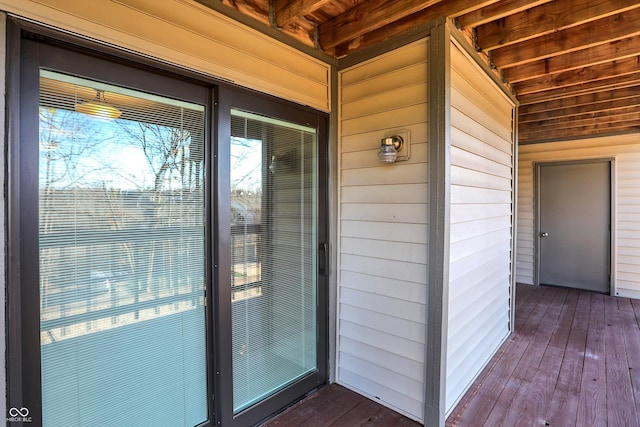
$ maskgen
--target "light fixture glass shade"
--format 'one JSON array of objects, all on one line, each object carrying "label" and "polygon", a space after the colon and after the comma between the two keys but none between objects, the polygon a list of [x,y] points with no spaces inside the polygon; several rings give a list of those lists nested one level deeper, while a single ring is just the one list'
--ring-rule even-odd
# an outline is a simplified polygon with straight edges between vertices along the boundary
[{"label": "light fixture glass shade", "polygon": [[397,158],[398,152],[402,145],[402,138],[398,136],[393,136],[382,139],[380,148],[378,152],[378,159],[383,162],[388,163],[394,163]]},{"label": "light fixture glass shade", "polygon": [[78,112],[104,119],[110,120],[119,118],[123,112],[115,107],[107,103],[104,99],[104,92],[97,89],[96,97],[94,100],[75,104],[75,110]]}]

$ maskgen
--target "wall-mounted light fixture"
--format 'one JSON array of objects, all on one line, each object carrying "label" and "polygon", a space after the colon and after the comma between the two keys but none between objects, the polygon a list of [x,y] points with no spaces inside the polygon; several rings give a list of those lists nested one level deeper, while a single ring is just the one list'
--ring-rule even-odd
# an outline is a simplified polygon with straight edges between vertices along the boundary
[{"label": "wall-mounted light fixture", "polygon": [[96,90],[96,96],[94,100],[75,104],[75,110],[78,112],[89,115],[108,120],[115,119],[121,116],[122,111],[106,102],[103,90]]},{"label": "wall-mounted light fixture", "polygon": [[388,135],[382,139],[380,144],[380,148],[377,155],[380,161],[386,163],[392,163],[399,161],[408,160],[409,156],[409,138],[408,131],[401,131]]}]

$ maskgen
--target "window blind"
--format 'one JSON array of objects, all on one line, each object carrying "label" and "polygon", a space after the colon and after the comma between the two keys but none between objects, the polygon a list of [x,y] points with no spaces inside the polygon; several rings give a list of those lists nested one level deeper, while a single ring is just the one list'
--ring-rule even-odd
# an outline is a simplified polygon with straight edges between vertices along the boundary
[{"label": "window blind", "polygon": [[317,179],[316,129],[239,110],[232,110],[231,162],[232,258],[232,345],[234,413],[239,413],[317,369],[316,277]]},{"label": "window blind", "polygon": [[[204,107],[92,81],[42,70],[40,79],[39,138],[39,247],[41,354],[43,422],[45,426],[193,426],[207,420],[207,397],[205,331],[204,152]],[[95,101],[110,105],[121,113],[117,119],[75,111],[79,105]]]}]

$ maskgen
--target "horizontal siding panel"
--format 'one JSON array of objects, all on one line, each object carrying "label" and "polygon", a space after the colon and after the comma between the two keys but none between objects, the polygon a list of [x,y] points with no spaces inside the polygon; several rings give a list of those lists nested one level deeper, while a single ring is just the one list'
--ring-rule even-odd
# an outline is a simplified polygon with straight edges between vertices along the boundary
[{"label": "horizontal siding panel", "polygon": [[[426,313],[426,286],[428,271],[429,145],[427,69],[427,41],[421,40],[339,72],[339,188],[338,309],[337,372],[338,380],[366,395],[373,396],[382,403],[416,419],[422,419],[424,380],[424,340]],[[409,160],[390,165],[382,165],[377,158],[381,138],[397,132],[407,132],[411,148]]]},{"label": "horizontal siding panel", "polygon": [[637,191],[632,191],[629,189],[618,189],[618,203],[621,205],[636,205],[640,204],[640,200],[638,196]]},{"label": "horizontal siding panel", "polygon": [[417,303],[390,297],[370,293],[348,288],[342,288],[340,294],[340,302],[351,306],[378,312],[383,312],[387,315],[417,323],[423,321],[425,313],[425,305],[422,303]]},{"label": "horizontal siding panel", "polygon": [[343,304],[340,304],[341,319],[348,321],[352,323],[374,329],[387,334],[396,336],[400,338],[424,344],[424,338],[425,330],[424,323],[418,323],[377,312]]},{"label": "horizontal siding panel", "polygon": [[[618,273],[631,273],[636,277],[638,277],[634,275],[640,274],[640,258],[636,257],[626,257],[626,260],[623,260],[620,256],[618,264]],[[619,278],[623,278],[622,276]]]},{"label": "horizontal siding panel", "polygon": [[408,396],[419,396],[422,392],[421,388],[422,384],[422,379],[418,380],[410,377],[400,375],[389,367],[381,365],[376,363],[372,363],[362,358],[341,351],[339,357],[343,368],[358,375],[374,378],[380,383],[391,389],[395,390]]},{"label": "horizontal siding panel", "polygon": [[[366,132],[342,137],[340,141],[340,152],[345,153],[363,151],[379,148],[381,139],[389,132],[393,131],[389,129],[377,130],[370,132]],[[428,122],[410,124],[402,128],[409,132],[412,149],[416,144],[426,143],[428,140]],[[412,158],[414,157],[412,152]],[[426,156],[423,160],[426,160]]]},{"label": "horizontal siding panel", "polygon": [[391,371],[404,377],[409,378],[415,381],[422,382],[424,369],[423,363],[418,362],[378,347],[369,345],[358,340],[343,336],[341,343],[341,352],[348,355],[355,356],[369,363],[387,368]]},{"label": "horizontal siding panel", "polygon": [[422,39],[411,44],[379,56],[369,61],[364,62],[340,73],[342,88],[346,88],[353,84],[357,84],[388,73],[392,73],[396,70],[414,66],[418,63],[427,62],[428,44],[428,39]]},{"label": "horizontal siding panel", "polygon": [[341,223],[341,235],[347,237],[365,238],[377,240],[384,240],[426,244],[428,232],[426,224],[387,223],[381,223],[343,220]]},{"label": "horizontal siding panel", "polygon": [[[377,153],[380,147],[380,140],[378,139],[376,143],[372,144],[371,150],[359,152],[348,152],[341,155],[341,170],[371,168],[380,167],[381,163],[377,157]],[[411,155],[409,160],[384,166],[391,168],[395,168],[404,171],[406,166],[413,164],[423,164],[427,161],[428,155],[428,144],[411,144]]]},{"label": "horizontal siding panel", "polygon": [[388,165],[384,165],[376,167],[359,169],[351,169],[343,170],[341,174],[342,176],[341,182],[343,187],[356,186],[365,186],[389,184],[401,184],[426,183],[428,178],[428,167],[426,163],[417,163],[413,164],[403,164],[402,167],[391,167]]},{"label": "horizontal siding panel", "polygon": [[451,155],[452,165],[453,165],[480,172],[508,179],[511,179],[512,173],[511,168],[507,165],[502,164],[456,147],[451,147]]},{"label": "horizontal siding panel", "polygon": [[512,182],[510,177],[498,177],[486,173],[457,166],[451,166],[451,184],[460,186],[495,189],[506,191],[511,191],[512,187]]},{"label": "horizontal siding panel", "polygon": [[491,189],[483,189],[451,185],[451,204],[478,204],[483,203],[492,204],[511,203],[511,192]]},{"label": "horizontal siding panel", "polygon": [[510,244],[511,238],[509,229],[503,229],[488,233],[469,239],[456,242],[450,245],[450,260],[452,263],[458,260],[469,256],[478,251],[482,251],[486,248],[495,244],[507,242]]},{"label": "horizontal siding panel", "polygon": [[329,65],[306,55],[288,46],[199,4],[177,0],[154,2],[139,0],[124,0],[120,2],[88,2],[81,0],[70,0],[62,2],[54,0],[38,0],[40,1],[0,2],[4,10],[13,11],[23,16],[117,46],[209,75],[229,80],[239,85],[248,87],[318,108],[329,112]]},{"label": "horizontal siding panel", "polygon": [[338,383],[346,387],[354,390],[400,413],[416,420],[421,420],[423,416],[423,399],[422,395],[416,396],[408,396],[401,392],[392,389],[376,381],[370,380],[376,376],[368,372],[366,376],[356,374],[346,369],[339,368],[338,373]]},{"label": "horizontal siding panel", "polygon": [[426,265],[427,261],[427,244],[420,244],[404,242],[394,242],[357,238],[351,238],[342,236],[341,241],[341,253],[400,261],[405,261],[413,263],[421,263]]},{"label": "horizontal siding panel", "polygon": [[[492,333],[485,335],[485,339],[476,342],[474,347],[468,349],[469,356],[464,363],[447,367],[447,380],[450,385],[446,400],[450,409],[455,405],[475,379],[490,359],[496,352],[507,337],[509,332],[506,328],[497,328],[489,329]],[[495,323],[504,323],[506,319],[499,317],[495,319]]]},{"label": "horizontal siding panel", "polygon": [[[487,99],[498,108],[498,114],[505,114],[513,109],[514,104],[495,83],[482,69],[482,68],[465,54],[460,47],[454,44],[451,54],[451,68],[456,77],[462,79],[473,87],[475,92],[479,93],[483,99]],[[504,126],[511,127],[507,121]]]},{"label": "horizontal siding panel", "polygon": [[492,268],[488,266],[496,264],[501,265],[498,258],[503,261],[510,259],[504,255],[510,252],[510,246],[509,241],[502,241],[489,246],[486,246],[484,250],[471,253],[469,256],[458,259],[450,263],[450,271],[449,275],[451,283],[455,283],[459,280],[464,280],[464,276],[482,268]]},{"label": "horizontal siding panel", "polygon": [[447,361],[445,406],[447,413],[463,394],[509,332],[509,297],[511,282],[513,167],[512,123],[513,105],[477,65],[456,47],[452,48],[451,100],[452,106],[451,151],[451,184],[450,188],[451,218],[449,241],[449,265]]},{"label": "horizontal siding panel", "polygon": [[485,291],[483,284],[489,283],[498,276],[502,278],[506,277],[508,283],[510,272],[509,251],[497,251],[495,256],[485,256],[480,259],[484,262],[474,268],[466,266],[460,266],[461,260],[451,265],[451,270],[461,269],[463,271],[455,271],[455,279],[450,281],[449,300],[455,308],[458,302],[461,306],[465,301],[457,301],[458,297],[473,301],[477,297],[481,297]]},{"label": "horizontal siding panel", "polygon": [[485,218],[477,220],[454,224],[451,224],[450,229],[450,242],[453,244],[460,241],[469,239],[499,230],[510,229],[511,225],[510,218],[498,217],[496,218]]},{"label": "horizontal siding panel", "polygon": [[[451,127],[451,142],[452,146],[456,147],[487,159],[492,160],[503,165],[511,167],[512,156],[511,152],[505,152],[493,147],[492,146],[465,133],[454,127]],[[453,155],[451,159],[452,164],[456,164],[456,159]]]},{"label": "horizontal siding panel", "polygon": [[380,348],[385,351],[392,351],[401,356],[422,365],[424,360],[424,343],[414,341],[406,339],[397,335],[386,333],[374,328],[344,320],[340,322],[340,328],[339,332],[341,337],[354,340],[368,345],[372,347]]},{"label": "horizontal siding panel", "polygon": [[342,270],[368,274],[375,276],[417,283],[427,283],[427,270],[423,264],[396,261],[384,259],[345,254],[341,254],[340,258]]},{"label": "horizontal siding panel", "polygon": [[420,224],[427,224],[428,212],[428,206],[425,204],[405,204],[397,203],[393,204],[359,203],[342,203],[341,208],[340,217],[344,220],[372,222],[386,222]]},{"label": "horizontal siding panel", "polygon": [[480,108],[478,108],[474,105],[466,98],[466,94],[461,93],[454,87],[451,88],[451,105],[465,114],[478,123],[482,123],[483,126],[500,137],[501,139],[509,141],[512,137],[512,130],[508,127],[503,127],[504,123],[495,119],[491,114]]},{"label": "horizontal siding panel", "polygon": [[409,125],[417,123],[424,123],[428,121],[427,116],[428,110],[426,102],[380,113],[369,116],[343,120],[341,121],[342,135],[350,135],[378,130],[385,131],[396,128],[403,128]]},{"label": "horizontal siding panel", "polygon": [[[483,111],[491,117],[491,121],[480,121],[484,126],[495,132],[501,132],[506,129],[510,130],[512,119],[512,110],[513,104],[503,96],[497,96],[492,84],[488,82],[484,76],[480,73],[468,74],[464,77],[454,68],[451,74],[452,91],[454,90],[464,95],[465,102],[452,103],[469,117],[473,117],[473,112],[478,111]],[[484,91],[483,84],[488,90]],[[511,140],[507,136],[506,140]]]},{"label": "horizontal siding panel", "polygon": [[343,120],[365,117],[369,115],[378,114],[412,105],[424,105],[425,101],[424,93],[428,90],[424,84],[409,86],[394,90],[392,95],[384,92],[369,96],[368,98],[355,102],[351,102],[347,104],[343,104]]},{"label": "horizontal siding panel", "polygon": [[452,224],[489,218],[511,216],[511,203],[491,204],[482,203],[484,204],[466,205],[457,204],[450,207],[450,220]]},{"label": "horizontal siding panel", "polygon": [[505,153],[511,153],[513,150],[513,145],[510,139],[505,139],[492,131],[481,125],[470,117],[469,117],[459,110],[453,105],[451,109],[451,120],[452,126],[465,134],[470,136],[484,143]]},{"label": "horizontal siding panel", "polygon": [[623,236],[625,231],[636,231],[640,230],[640,221],[636,222],[637,221],[626,221],[620,220],[618,224],[617,230],[618,230],[620,235],[621,233]]},{"label": "horizontal siding panel", "polygon": [[[359,81],[347,86],[342,86],[340,94],[340,102],[344,105],[349,105],[353,103],[359,103],[367,99],[376,97],[380,94],[386,94],[386,96],[395,96],[397,90],[402,90],[408,87],[422,86],[426,88],[428,73],[426,62],[418,62],[409,66],[393,70],[387,73],[378,75],[369,79]],[[373,86],[377,89],[374,91],[370,90]],[[347,117],[351,117],[351,114],[347,112]]]},{"label": "horizontal siding panel", "polygon": [[343,186],[341,197],[341,201],[345,203],[390,203],[388,204],[400,203],[404,204],[409,203],[426,204],[428,201],[428,186],[425,182],[415,184],[397,184],[375,185]]},{"label": "horizontal siding panel", "polygon": [[378,295],[424,304],[426,303],[426,284],[404,281],[397,279],[391,279],[374,276],[366,273],[360,273],[345,270],[341,272],[341,280],[342,288],[346,288],[358,290]]},{"label": "horizontal siding panel", "polygon": [[[477,347],[495,333],[499,338],[482,356],[477,358],[485,362],[477,365],[473,373],[474,375],[478,373],[484,363],[487,363],[492,355],[496,350],[502,339],[506,337],[509,332],[508,327],[509,322],[508,315],[508,301],[503,298],[496,297],[489,305],[485,306],[486,310],[486,315],[464,325],[460,330],[460,334],[449,335],[449,340],[461,346],[450,348],[451,357],[447,360],[451,365],[451,373],[455,371],[478,356],[474,351]],[[468,378],[468,384],[473,378]]]}]

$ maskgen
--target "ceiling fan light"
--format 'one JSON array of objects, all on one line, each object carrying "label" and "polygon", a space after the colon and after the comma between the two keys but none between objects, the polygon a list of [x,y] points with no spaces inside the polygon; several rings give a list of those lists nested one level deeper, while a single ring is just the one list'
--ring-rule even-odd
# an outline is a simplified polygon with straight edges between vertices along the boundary
[{"label": "ceiling fan light", "polygon": [[88,115],[108,120],[116,119],[120,117],[122,113],[122,111],[104,101],[104,91],[97,90],[96,96],[95,100],[75,104],[75,111]]}]

